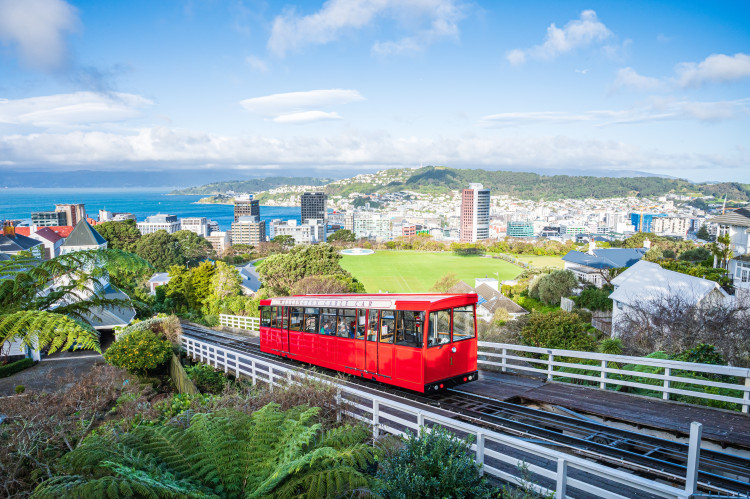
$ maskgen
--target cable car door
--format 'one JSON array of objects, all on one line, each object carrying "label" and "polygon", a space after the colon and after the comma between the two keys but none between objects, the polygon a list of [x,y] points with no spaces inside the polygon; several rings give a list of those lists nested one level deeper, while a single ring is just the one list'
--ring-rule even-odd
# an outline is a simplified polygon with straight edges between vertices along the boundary
[{"label": "cable car door", "polygon": [[369,310],[367,315],[366,334],[365,347],[364,366],[365,376],[372,379],[378,370],[378,344],[377,340],[378,328],[378,310]]},{"label": "cable car door", "polygon": [[353,367],[357,370],[358,374],[363,375],[366,370],[366,355],[367,351],[365,338],[367,327],[367,311],[363,309],[359,309],[357,312],[354,347],[354,357],[355,363]]}]

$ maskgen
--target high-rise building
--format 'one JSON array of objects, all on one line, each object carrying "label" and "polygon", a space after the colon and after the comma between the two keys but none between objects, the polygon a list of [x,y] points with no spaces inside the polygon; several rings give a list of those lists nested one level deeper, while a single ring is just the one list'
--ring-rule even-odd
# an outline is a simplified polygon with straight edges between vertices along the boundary
[{"label": "high-rise building", "polygon": [[323,220],[327,220],[327,195],[323,192],[304,192],[301,197],[301,223],[306,224],[308,220],[312,219]]},{"label": "high-rise building", "polygon": [[46,211],[42,212],[33,212],[31,215],[32,225],[39,227],[62,226],[67,225],[67,218],[66,213],[59,211]]},{"label": "high-rise building", "polygon": [[86,219],[86,214],[84,204],[55,204],[55,211],[65,213],[66,221],[64,225],[76,227],[79,221]]},{"label": "high-rise building", "polygon": [[489,238],[490,193],[489,189],[484,189],[482,184],[472,183],[469,188],[462,191],[462,196],[460,220],[460,241],[472,243]]},{"label": "high-rise building", "polygon": [[181,230],[186,230],[191,231],[204,238],[208,236],[209,232],[208,221],[206,217],[189,217],[181,219]]},{"label": "high-rise building", "polygon": [[236,222],[240,221],[240,217],[260,217],[259,200],[254,200],[252,195],[241,195],[236,197],[235,196],[234,207],[234,221]]},{"label": "high-rise building", "polygon": [[260,221],[258,217],[242,217],[237,221],[231,224],[231,242],[232,246],[240,244],[257,245],[266,240],[266,227],[264,221]]}]

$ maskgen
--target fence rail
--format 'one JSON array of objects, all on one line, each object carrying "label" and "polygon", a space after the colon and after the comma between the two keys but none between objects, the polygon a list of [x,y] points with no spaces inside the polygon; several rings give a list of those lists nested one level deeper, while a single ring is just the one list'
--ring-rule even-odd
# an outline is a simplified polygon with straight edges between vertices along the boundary
[{"label": "fence rail", "polygon": [[[498,433],[371,393],[328,380],[323,380],[337,385],[337,399],[340,403],[340,412],[371,425],[374,438],[383,432],[401,435],[408,431],[419,432],[422,427],[440,425],[463,437],[471,434],[475,442],[472,446],[476,461],[482,465],[482,472],[506,481],[519,484],[525,480],[518,466],[524,463],[539,492],[561,498],[590,494],[599,497],[623,498],[643,496],[688,499],[695,489],[700,448],[700,424],[694,423],[691,431],[690,466],[687,471],[684,489],[640,477],[624,471],[607,467],[576,456],[543,447],[533,443]],[[183,336],[182,341],[189,355],[218,369],[251,379],[253,384],[264,383],[271,389],[285,383],[298,382],[306,378],[323,379],[317,375],[265,360],[225,347]]]},{"label": "fence rail", "polygon": [[[502,371],[520,371],[545,374],[548,381],[568,379],[581,380],[592,383],[604,390],[609,386],[623,386],[659,392],[664,400],[669,400],[672,395],[679,395],[734,404],[740,407],[743,413],[748,413],[750,408],[750,369],[726,366],[628,356],[543,348],[479,341],[479,365],[500,367]],[[660,372],[654,373],[623,369],[621,365],[639,366],[656,368]],[[733,378],[736,382],[707,379],[713,375]],[[700,378],[681,376],[681,372],[696,373]],[[720,395],[717,390],[728,390],[730,394]]]},{"label": "fence rail", "polygon": [[219,321],[220,325],[230,327],[242,329],[257,332],[259,331],[259,317],[240,316],[221,314],[219,317]]}]

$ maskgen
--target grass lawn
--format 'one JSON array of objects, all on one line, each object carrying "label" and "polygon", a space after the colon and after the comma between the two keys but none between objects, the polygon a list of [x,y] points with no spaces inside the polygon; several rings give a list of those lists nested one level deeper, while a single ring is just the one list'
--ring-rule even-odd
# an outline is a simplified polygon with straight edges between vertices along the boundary
[{"label": "grass lawn", "polygon": [[376,293],[380,291],[399,292],[428,292],[439,278],[448,273],[455,273],[459,279],[473,286],[475,277],[497,277],[492,274],[498,272],[500,280],[512,279],[520,273],[522,269],[501,259],[485,258],[477,256],[456,256],[449,252],[439,253],[428,253],[412,251],[377,251],[373,254],[365,256],[345,256],[340,260],[341,266],[362,282],[368,292]]},{"label": "grass lawn", "polygon": [[541,268],[542,267],[551,267],[564,268],[564,263],[562,260],[562,256],[548,256],[526,255],[514,255],[520,260],[525,263],[531,263],[532,266]]}]

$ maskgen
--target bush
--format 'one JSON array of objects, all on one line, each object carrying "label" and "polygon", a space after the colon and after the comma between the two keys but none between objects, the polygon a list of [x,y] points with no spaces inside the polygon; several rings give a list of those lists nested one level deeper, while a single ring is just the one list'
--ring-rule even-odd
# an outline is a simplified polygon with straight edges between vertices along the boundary
[{"label": "bush", "polygon": [[588,351],[594,351],[596,347],[596,340],[590,331],[590,325],[583,321],[578,314],[557,310],[557,311],[545,314],[534,311],[529,315],[528,322],[521,332],[522,342],[526,345],[543,348]]},{"label": "bush", "polygon": [[17,385],[15,388],[15,393],[20,395],[21,394],[25,392],[25,386],[23,385]]},{"label": "bush", "polygon": [[578,280],[571,270],[556,270],[549,274],[541,277],[534,283],[536,284],[529,291],[530,296],[550,305],[559,305],[561,297],[570,295],[572,291],[578,284]]},{"label": "bush", "polygon": [[383,458],[378,468],[377,476],[381,481],[381,494],[387,498],[473,498],[492,497],[494,491],[479,474],[479,467],[474,461],[473,454],[470,449],[471,442],[459,439],[440,426],[430,429],[423,427],[420,436],[408,435],[402,448],[391,455]]},{"label": "bush", "polygon": [[585,308],[594,311],[612,311],[613,307],[613,303],[609,296],[613,292],[613,287],[609,286],[605,286],[604,288],[588,287],[583,290],[580,296],[574,298],[576,305],[581,308]]},{"label": "bush", "polygon": [[10,376],[25,369],[34,365],[34,360],[28,358],[23,359],[0,366],[0,378],[2,378]]},{"label": "bush", "polygon": [[151,370],[155,370],[170,360],[172,353],[172,346],[170,342],[159,338],[151,330],[137,330],[111,345],[104,355],[105,360],[110,364],[127,370],[132,373],[143,374]]},{"label": "bush", "polygon": [[223,372],[217,371],[209,365],[203,364],[198,364],[184,368],[190,379],[194,382],[196,386],[201,392],[217,394],[222,392],[228,381],[227,377]]}]

